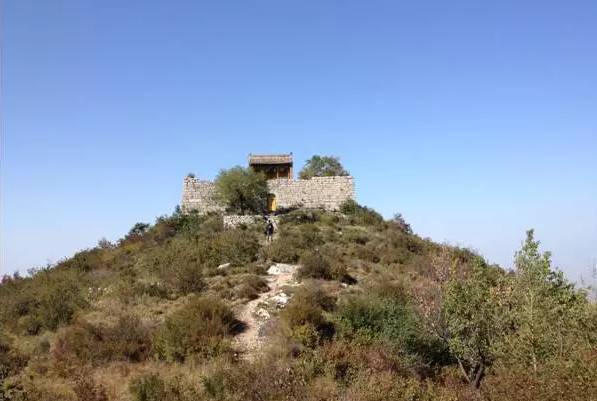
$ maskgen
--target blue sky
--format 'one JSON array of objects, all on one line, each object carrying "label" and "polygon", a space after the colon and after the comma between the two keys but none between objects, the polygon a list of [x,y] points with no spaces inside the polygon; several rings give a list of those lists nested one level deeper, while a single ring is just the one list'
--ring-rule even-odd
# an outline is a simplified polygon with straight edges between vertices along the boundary
[{"label": "blue sky", "polygon": [[248,152],[294,152],[297,168],[312,154],[336,154],[356,178],[359,201],[389,216],[400,211],[420,235],[474,248],[493,262],[509,267],[526,229],[534,227],[545,248],[553,251],[554,263],[576,280],[597,258],[597,3],[593,1],[408,1],[163,1],[7,0],[2,3],[2,70],[1,273],[52,263],[83,248],[94,246],[99,238],[118,239],[137,221],[153,221],[156,216],[171,212],[180,199],[183,175],[191,171],[204,178],[212,178],[220,168],[245,163]]}]

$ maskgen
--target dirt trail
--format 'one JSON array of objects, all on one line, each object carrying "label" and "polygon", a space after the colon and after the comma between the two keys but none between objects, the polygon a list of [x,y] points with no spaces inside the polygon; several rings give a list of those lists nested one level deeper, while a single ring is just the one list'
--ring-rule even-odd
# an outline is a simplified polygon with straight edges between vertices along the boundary
[{"label": "dirt trail", "polygon": [[234,338],[234,346],[241,354],[243,358],[251,360],[261,348],[265,339],[263,334],[262,329],[269,320],[271,316],[269,311],[273,308],[281,308],[285,306],[289,299],[289,295],[282,290],[284,286],[289,286],[296,285],[293,276],[298,266],[283,264],[275,264],[269,268],[267,278],[269,291],[260,294],[258,298],[243,305],[241,310],[238,313],[238,318],[246,325],[246,329]]}]

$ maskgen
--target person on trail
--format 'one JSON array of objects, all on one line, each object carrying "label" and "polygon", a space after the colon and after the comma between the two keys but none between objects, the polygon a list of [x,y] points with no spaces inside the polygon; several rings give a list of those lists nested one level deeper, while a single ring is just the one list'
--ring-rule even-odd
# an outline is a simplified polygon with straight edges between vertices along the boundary
[{"label": "person on trail", "polygon": [[267,242],[271,242],[272,240],[273,235],[274,231],[274,226],[272,221],[268,219],[267,222],[265,230],[266,240]]}]

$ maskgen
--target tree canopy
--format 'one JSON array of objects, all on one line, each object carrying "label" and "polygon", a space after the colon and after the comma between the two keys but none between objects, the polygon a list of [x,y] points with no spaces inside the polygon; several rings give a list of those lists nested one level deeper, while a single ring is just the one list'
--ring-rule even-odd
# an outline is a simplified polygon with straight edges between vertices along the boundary
[{"label": "tree canopy", "polygon": [[336,176],[348,176],[349,172],[343,167],[338,157],[330,156],[324,156],[314,155],[308,160],[303,168],[299,173],[299,179],[309,179],[313,177]]},{"label": "tree canopy", "polygon": [[216,189],[216,194],[219,200],[225,204],[228,211],[243,214],[247,212],[262,213],[266,210],[268,190],[266,178],[262,173],[255,172],[251,169],[237,166],[230,169],[220,171],[215,181]]}]

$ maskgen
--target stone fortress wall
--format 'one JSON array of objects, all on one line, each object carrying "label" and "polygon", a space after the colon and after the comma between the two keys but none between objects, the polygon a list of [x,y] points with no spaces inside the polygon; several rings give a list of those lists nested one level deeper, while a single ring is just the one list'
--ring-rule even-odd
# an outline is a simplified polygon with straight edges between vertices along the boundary
[{"label": "stone fortress wall", "polygon": [[181,207],[183,213],[188,213],[195,210],[200,214],[206,214],[210,212],[224,212],[224,207],[215,200],[215,186],[213,182],[204,180],[200,180],[194,177],[188,176],[184,178]]},{"label": "stone fortress wall", "polygon": [[295,207],[316,208],[320,208],[328,210],[338,210],[344,201],[355,198],[354,180],[351,176],[332,176],[330,177],[314,177],[310,179],[303,180],[283,179],[268,180],[269,191],[275,196],[278,208],[290,208]]},{"label": "stone fortress wall", "polygon": [[[355,189],[353,176],[332,176],[330,177],[315,177],[306,180],[282,179],[276,179],[268,180],[269,191],[275,196],[278,209],[298,207],[313,208],[320,208],[328,210],[338,210],[342,204],[347,200],[355,198]],[[213,182],[201,180],[194,177],[185,177],[184,181],[181,207],[183,212],[187,213],[193,210],[197,211],[201,214],[212,212],[221,212],[225,209],[215,201],[215,186]]]}]

